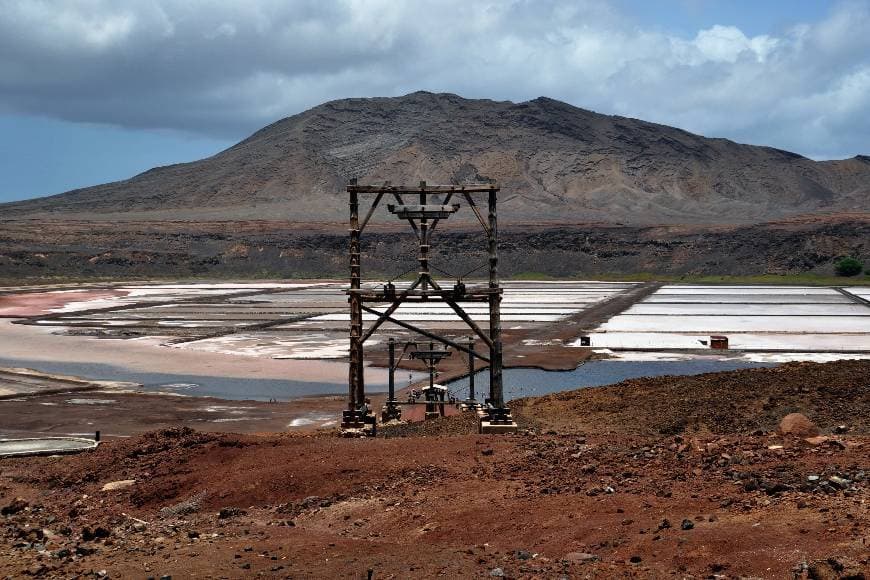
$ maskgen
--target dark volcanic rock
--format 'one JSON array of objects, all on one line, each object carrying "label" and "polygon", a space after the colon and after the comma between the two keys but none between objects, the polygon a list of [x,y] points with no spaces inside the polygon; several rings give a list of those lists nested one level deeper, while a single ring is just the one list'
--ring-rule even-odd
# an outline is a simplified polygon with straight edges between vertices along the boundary
[{"label": "dark volcanic rock", "polygon": [[[87,277],[216,276],[298,277],[347,275],[347,233],[345,224],[305,225],[282,222],[116,222],[109,228],[97,222],[19,220],[2,222],[0,229],[0,278],[75,276]],[[620,273],[651,272],[674,275],[736,275],[813,273],[832,274],[835,259],[850,254],[870,262],[870,217],[855,214],[834,216],[806,218],[748,226],[669,226],[653,227],[582,224],[571,226],[505,226],[500,233],[500,273],[506,277],[533,272],[556,277]],[[412,245],[413,233],[372,230],[363,235],[365,275],[395,275],[407,268],[408,259],[417,251]],[[441,228],[432,254],[437,266],[454,272],[470,271],[486,261],[478,230]]]}]

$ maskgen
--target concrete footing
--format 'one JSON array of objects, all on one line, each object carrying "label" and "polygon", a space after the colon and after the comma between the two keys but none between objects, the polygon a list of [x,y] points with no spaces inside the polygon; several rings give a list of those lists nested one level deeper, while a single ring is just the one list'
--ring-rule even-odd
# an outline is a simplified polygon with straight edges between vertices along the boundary
[{"label": "concrete footing", "polygon": [[387,423],[393,421],[401,421],[402,412],[400,407],[395,404],[391,404],[387,403],[389,404],[384,405],[381,412],[381,423]]},{"label": "concrete footing", "polygon": [[377,431],[376,417],[367,409],[366,410],[348,411],[343,411],[342,420],[340,427],[342,436],[352,438],[352,437],[375,436]]},{"label": "concrete footing", "polygon": [[518,427],[516,423],[512,421],[509,423],[494,424],[489,421],[481,420],[479,423],[479,434],[494,434],[517,433]]},{"label": "concrete footing", "polygon": [[469,411],[476,411],[481,408],[481,404],[475,400],[468,399],[459,403],[459,407],[460,411],[464,412]]},{"label": "concrete footing", "polygon": [[519,428],[506,407],[505,409],[477,409],[478,423],[478,432],[481,434],[495,434],[516,433]]}]

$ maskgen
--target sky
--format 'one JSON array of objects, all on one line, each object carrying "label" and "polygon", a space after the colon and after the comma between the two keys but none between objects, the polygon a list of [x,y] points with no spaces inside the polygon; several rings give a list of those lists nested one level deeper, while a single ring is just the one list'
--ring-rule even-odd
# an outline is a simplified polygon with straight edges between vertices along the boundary
[{"label": "sky", "polygon": [[420,90],[519,102],[543,95],[602,113],[628,116],[678,127],[708,136],[782,148],[816,159],[846,158],[870,152],[870,0],[211,0],[0,0],[0,202],[23,199],[126,178],[155,166],[190,161],[213,155],[270,123],[330,100],[351,97],[397,96]]}]

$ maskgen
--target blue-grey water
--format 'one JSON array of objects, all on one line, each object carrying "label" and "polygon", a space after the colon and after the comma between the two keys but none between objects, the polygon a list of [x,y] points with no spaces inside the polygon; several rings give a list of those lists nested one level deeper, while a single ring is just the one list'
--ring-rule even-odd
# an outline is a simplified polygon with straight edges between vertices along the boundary
[{"label": "blue-grey water", "polygon": [[[680,361],[637,361],[603,360],[589,361],[570,371],[549,371],[533,368],[511,368],[503,370],[504,395],[506,401],[529,396],[536,396],[561,391],[593,386],[599,386],[616,383],[627,379],[671,375],[692,375],[713,372],[735,370],[748,368],[777,366],[775,364],[716,359],[695,359]],[[475,393],[478,401],[483,401],[489,394],[489,370],[482,370],[475,374]],[[469,379],[465,377],[451,382],[446,385],[456,396],[463,399],[468,396]]]},{"label": "blue-grey water", "polygon": [[[76,376],[88,379],[132,382],[142,384],[145,392],[169,392],[191,396],[207,396],[233,400],[286,400],[306,396],[347,393],[347,383],[322,382],[252,378],[217,377],[191,374],[174,374],[154,372],[142,372],[100,363],[60,362],[0,358],[0,366],[32,368],[43,372]],[[689,375],[756,367],[770,367],[774,364],[715,359],[705,360],[694,359],[682,361],[632,361],[604,360],[590,361],[570,371],[547,371],[531,368],[511,368],[504,371],[505,400],[538,395],[590,386],[598,386],[615,383],[632,378],[669,375]],[[489,385],[488,370],[476,372],[475,381],[477,399],[482,400],[487,396]],[[461,398],[466,398],[468,391],[468,377],[448,383],[449,390]],[[370,381],[365,384],[369,392],[384,392],[387,384]],[[397,389],[407,385],[407,371],[401,371],[396,377]],[[418,380],[424,377],[420,373],[412,378]]]},{"label": "blue-grey water", "polygon": [[[174,374],[155,372],[140,372],[112,365],[96,363],[60,362],[0,358],[0,366],[29,368],[48,373],[70,375],[88,379],[141,383],[146,392],[168,392],[192,396],[207,396],[235,400],[258,400],[267,401],[272,399],[285,400],[307,396],[330,394],[347,394],[347,383],[341,383],[251,378],[216,377],[191,374]],[[365,385],[373,392],[386,391],[386,384],[372,381]]]}]

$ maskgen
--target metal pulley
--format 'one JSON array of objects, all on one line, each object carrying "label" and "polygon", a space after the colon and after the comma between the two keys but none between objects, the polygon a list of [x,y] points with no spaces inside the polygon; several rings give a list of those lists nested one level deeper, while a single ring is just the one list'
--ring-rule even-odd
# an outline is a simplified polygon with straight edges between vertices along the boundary
[{"label": "metal pulley", "polygon": [[385,298],[391,300],[395,300],[396,296],[396,287],[391,281],[384,285],[384,292]]}]

